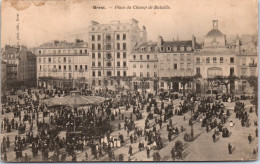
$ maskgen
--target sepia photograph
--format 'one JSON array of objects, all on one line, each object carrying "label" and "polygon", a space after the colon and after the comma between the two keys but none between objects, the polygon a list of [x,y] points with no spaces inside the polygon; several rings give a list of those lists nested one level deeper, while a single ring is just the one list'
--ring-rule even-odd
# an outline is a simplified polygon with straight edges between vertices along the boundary
[{"label": "sepia photograph", "polygon": [[195,0],[191,1],[175,0],[26,0],[2,0],[1,9],[1,162],[21,162],[25,163],[42,162],[136,162],[159,161],[163,162],[216,161],[258,161],[258,0]]}]

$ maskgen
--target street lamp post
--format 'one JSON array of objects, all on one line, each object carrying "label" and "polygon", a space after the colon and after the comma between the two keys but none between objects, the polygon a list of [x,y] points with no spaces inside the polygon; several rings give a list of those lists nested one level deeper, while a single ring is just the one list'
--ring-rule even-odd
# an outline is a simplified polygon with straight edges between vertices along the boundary
[{"label": "street lamp post", "polygon": [[192,97],[191,99],[191,104],[192,102],[191,107],[191,141],[195,140],[194,139],[194,135],[193,124],[193,111],[195,107],[194,108],[194,103]]}]

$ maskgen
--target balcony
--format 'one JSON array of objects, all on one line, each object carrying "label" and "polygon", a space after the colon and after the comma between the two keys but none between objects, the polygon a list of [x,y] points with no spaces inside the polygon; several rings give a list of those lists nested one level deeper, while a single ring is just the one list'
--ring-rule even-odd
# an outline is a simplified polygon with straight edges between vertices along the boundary
[{"label": "balcony", "polygon": [[257,63],[249,63],[249,67],[257,67]]}]

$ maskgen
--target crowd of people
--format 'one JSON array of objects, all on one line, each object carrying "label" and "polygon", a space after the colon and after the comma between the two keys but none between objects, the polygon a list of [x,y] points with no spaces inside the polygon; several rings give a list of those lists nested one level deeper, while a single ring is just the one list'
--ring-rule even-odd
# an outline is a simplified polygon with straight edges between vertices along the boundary
[{"label": "crowd of people", "polygon": [[[165,100],[159,100],[152,94],[142,94],[136,91],[113,91],[106,88],[93,91],[81,91],[79,94],[101,96],[107,98],[105,101],[98,104],[80,107],[60,106],[51,107],[46,104],[41,103],[41,99],[65,96],[70,94],[70,90],[64,89],[27,91],[17,97],[9,95],[2,96],[2,118],[1,125],[2,133],[6,133],[7,137],[2,137],[1,148],[1,152],[5,161],[7,161],[10,150],[11,144],[8,134],[13,133],[18,134],[11,140],[14,140],[13,149],[15,153],[15,159],[22,161],[28,161],[36,159],[41,154],[41,161],[67,161],[69,157],[73,161],[78,161],[77,156],[78,152],[85,152],[85,160],[89,160],[89,156],[86,150],[90,149],[94,159],[96,160],[107,155],[109,161],[117,160],[117,155],[119,161],[123,161],[123,154],[114,154],[114,150],[123,146],[128,146],[129,161],[133,155],[133,144],[138,143],[138,151],[146,150],[147,158],[150,158],[151,151],[154,151],[153,160],[158,161],[161,159],[160,150],[165,147],[160,131],[165,123],[169,142],[173,140],[173,135],[177,136],[184,131],[183,126],[178,126],[173,124],[173,116],[183,116],[183,120],[186,120],[184,113],[191,112],[191,119],[189,119],[187,125],[192,126],[194,121],[200,122],[207,132],[214,130],[213,139],[213,143],[222,131],[222,137],[229,137],[231,133],[223,126],[228,120],[231,113],[220,100],[213,100],[209,98],[205,98],[197,97],[191,94],[186,97],[181,103],[175,104],[171,98],[167,104]],[[240,102],[236,102],[234,110],[236,116],[241,122],[242,127],[249,125],[248,113],[245,110],[244,104]],[[177,140],[171,151],[171,156],[174,161],[177,158],[182,159],[184,149],[183,142]],[[184,141],[190,141],[194,139],[190,134],[185,134]],[[232,96],[223,95],[223,101],[231,102]],[[31,147],[32,156],[22,152]],[[140,120],[144,120],[144,125],[139,125],[135,124]],[[60,135],[62,131],[66,132],[66,136]],[[249,140],[252,141],[252,135]],[[255,136],[257,137],[258,129]],[[117,98],[119,94],[121,98]],[[115,131],[123,131],[117,133]]]}]

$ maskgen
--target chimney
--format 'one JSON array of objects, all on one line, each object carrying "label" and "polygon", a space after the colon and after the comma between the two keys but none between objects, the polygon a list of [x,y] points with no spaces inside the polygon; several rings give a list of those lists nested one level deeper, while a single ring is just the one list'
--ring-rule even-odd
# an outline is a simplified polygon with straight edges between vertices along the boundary
[{"label": "chimney", "polygon": [[143,26],[141,34],[141,38],[142,42],[146,42],[147,40],[147,35],[146,28],[147,27]]},{"label": "chimney", "polygon": [[158,49],[160,50],[162,46],[163,38],[160,36],[158,36],[157,42],[158,42],[157,46],[158,44]]},{"label": "chimney", "polygon": [[195,47],[196,45],[196,38],[193,34],[192,36],[192,49],[193,49],[197,48]]},{"label": "chimney", "polygon": [[91,21],[91,25],[94,26],[98,24],[99,24],[99,23],[95,21]]},{"label": "chimney", "polygon": [[212,20],[213,24],[213,29],[218,29],[218,20]]}]

